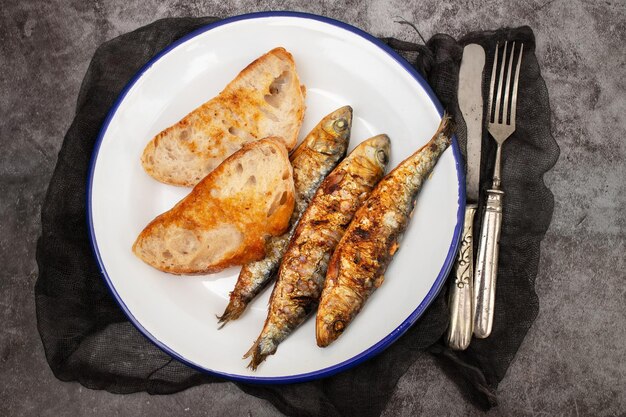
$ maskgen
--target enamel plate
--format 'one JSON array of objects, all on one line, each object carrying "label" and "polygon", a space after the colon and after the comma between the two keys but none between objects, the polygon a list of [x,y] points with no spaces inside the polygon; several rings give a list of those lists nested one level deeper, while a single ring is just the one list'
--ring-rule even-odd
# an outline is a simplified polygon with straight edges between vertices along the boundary
[{"label": "enamel plate", "polygon": [[456,140],[444,154],[420,194],[413,217],[400,248],[387,271],[385,282],[372,296],[358,316],[337,341],[325,349],[316,346],[313,318],[299,328],[253,373],[242,358],[260,332],[266,316],[270,289],[263,292],[239,319],[218,330],[216,315],[223,312],[240,270],[233,267],[217,274],[202,276],[175,276],[157,271],[134,256],[130,249],[139,232],[156,216],[172,207],[191,190],[158,183],[144,172],[139,161],[142,151],[151,138],[215,95],[249,63],[274,47],[283,46],[293,54],[302,83],[307,87],[305,120],[300,133],[301,140],[323,116],[348,103],[355,110],[350,148],[376,134],[387,133],[392,140],[391,168],[429,141],[441,119],[442,107],[427,84],[404,60],[372,36],[347,24],[314,15],[284,12],[251,14],[228,19],[206,26],[176,42],[148,63],[126,87],[106,119],[94,152],[88,188],[88,218],[95,253],[110,291],[134,325],[150,340],[173,357],[200,370],[241,381],[273,383],[304,381],[330,375],[355,365],[382,351],[403,334],[421,315],[440,290],[451,267],[460,236],[465,197],[461,158]]}]

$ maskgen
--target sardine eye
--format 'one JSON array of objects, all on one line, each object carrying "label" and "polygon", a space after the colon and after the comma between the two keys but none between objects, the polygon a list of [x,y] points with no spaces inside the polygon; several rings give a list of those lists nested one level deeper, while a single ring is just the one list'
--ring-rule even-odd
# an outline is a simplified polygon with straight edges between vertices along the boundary
[{"label": "sardine eye", "polygon": [[338,132],[342,132],[343,131],[348,127],[348,123],[346,119],[342,118],[337,120],[336,120],[333,125],[334,130]]},{"label": "sardine eye", "polygon": [[386,152],[384,150],[380,149],[381,150],[378,150],[376,155],[379,162],[384,165],[387,164],[388,160],[388,156]]},{"label": "sardine eye", "polygon": [[341,332],[343,331],[345,326],[343,321],[339,320],[338,320],[333,323],[333,328],[335,332]]}]

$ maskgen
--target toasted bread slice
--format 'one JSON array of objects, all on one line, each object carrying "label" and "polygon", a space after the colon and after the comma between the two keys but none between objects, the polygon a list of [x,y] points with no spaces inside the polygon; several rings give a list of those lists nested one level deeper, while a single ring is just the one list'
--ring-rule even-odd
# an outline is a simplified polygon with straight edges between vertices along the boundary
[{"label": "toasted bread slice", "polygon": [[280,137],[289,151],[295,146],[304,115],[304,88],[300,83],[292,55],[283,48],[275,48],[248,65],[219,95],[194,110],[177,123],[156,135],[145,148],[141,160],[144,170],[154,178],[165,183],[182,186],[194,186],[225,159],[239,149],[246,143],[270,136]]},{"label": "toasted bread slice", "polygon": [[141,259],[157,269],[174,274],[199,274],[216,272],[230,266],[243,264],[263,258],[266,237],[282,234],[286,230],[295,202],[292,168],[285,148],[279,139],[267,138],[247,144],[227,159],[193,188],[192,192],[170,210],[158,216],[141,232],[133,246],[133,252]]}]

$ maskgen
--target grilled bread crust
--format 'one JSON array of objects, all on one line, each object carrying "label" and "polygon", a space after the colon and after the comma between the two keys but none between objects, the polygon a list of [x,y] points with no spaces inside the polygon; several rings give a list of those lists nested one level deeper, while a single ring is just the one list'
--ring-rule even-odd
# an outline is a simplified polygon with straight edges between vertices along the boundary
[{"label": "grilled bread crust", "polygon": [[271,136],[280,137],[288,150],[292,150],[296,144],[305,109],[304,101],[305,89],[300,83],[292,55],[279,46],[252,62],[215,97],[194,110],[173,126],[167,128],[155,136],[144,149],[141,160],[144,170],[156,180],[169,184],[181,186],[194,186],[224,160],[247,143]]},{"label": "grilled bread crust", "polygon": [[293,174],[286,149],[279,138],[267,138],[247,144],[228,158],[194,187],[191,193],[170,210],[158,216],[141,232],[133,246],[133,252],[146,263],[162,271],[177,274],[197,274],[214,273],[231,266],[243,264],[261,259],[265,254],[265,242],[268,237],[282,234],[287,229],[295,202]]}]

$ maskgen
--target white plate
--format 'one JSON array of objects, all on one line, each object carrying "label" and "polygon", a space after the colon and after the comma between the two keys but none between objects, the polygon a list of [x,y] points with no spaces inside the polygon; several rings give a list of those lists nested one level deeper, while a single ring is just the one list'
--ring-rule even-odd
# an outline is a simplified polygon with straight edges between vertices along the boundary
[{"label": "white plate", "polygon": [[283,46],[293,54],[302,82],[307,86],[306,113],[300,139],[327,113],[349,103],[354,109],[351,148],[366,138],[386,132],[392,140],[391,168],[424,144],[437,129],[442,108],[427,84],[405,61],[373,37],[344,23],[313,15],[283,12],[238,16],[204,27],[173,44],[148,63],[128,85],[106,119],[94,152],[88,188],[88,212],[94,250],[111,292],[134,325],[149,339],[172,356],[196,368],[237,380],[275,383],[301,381],[326,376],[348,368],[383,350],[407,330],[436,296],[450,268],[459,239],[465,199],[461,159],[456,142],[443,155],[419,197],[415,213],[398,252],[387,271],[384,285],[375,293],[343,335],[329,347],[322,349],[315,344],[314,319],[301,326],[254,372],[246,368],[248,361],[241,359],[259,333],[265,320],[270,290],[264,291],[241,317],[218,331],[215,315],[222,313],[240,270],[235,267],[214,275],[181,277],[159,272],[136,258],[130,250],[135,238],[147,223],[182,199],[190,190],[157,183],[142,170],[139,157],[149,139],[216,94],[251,61],[276,46]]}]

